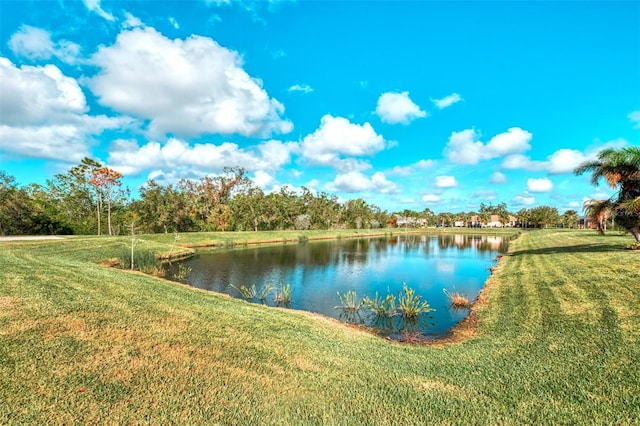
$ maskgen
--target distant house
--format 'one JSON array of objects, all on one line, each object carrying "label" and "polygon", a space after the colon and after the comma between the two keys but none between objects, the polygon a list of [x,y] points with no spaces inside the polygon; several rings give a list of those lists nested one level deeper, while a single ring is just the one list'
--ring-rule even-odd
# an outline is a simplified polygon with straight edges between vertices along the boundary
[{"label": "distant house", "polygon": [[396,224],[398,228],[405,227],[415,227],[418,222],[418,220],[414,217],[405,217],[400,215],[396,215]]}]

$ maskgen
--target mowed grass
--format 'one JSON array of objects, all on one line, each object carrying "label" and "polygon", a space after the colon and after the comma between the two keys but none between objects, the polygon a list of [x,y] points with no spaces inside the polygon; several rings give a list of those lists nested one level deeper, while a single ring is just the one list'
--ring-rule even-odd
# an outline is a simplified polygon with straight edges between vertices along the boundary
[{"label": "mowed grass", "polygon": [[[509,255],[502,258],[475,308],[479,327],[469,340],[443,345],[408,345],[387,341],[329,319],[302,312],[263,307],[139,274],[97,265],[125,243],[126,238],[72,238],[61,241],[0,243],[0,424],[317,424],[340,425],[455,424],[638,424],[640,404],[640,252],[624,251],[631,237],[611,234],[603,237],[588,231],[528,231],[512,242]],[[143,244],[159,253],[169,251],[171,236],[148,236]],[[202,234],[202,240],[218,238]]]}]

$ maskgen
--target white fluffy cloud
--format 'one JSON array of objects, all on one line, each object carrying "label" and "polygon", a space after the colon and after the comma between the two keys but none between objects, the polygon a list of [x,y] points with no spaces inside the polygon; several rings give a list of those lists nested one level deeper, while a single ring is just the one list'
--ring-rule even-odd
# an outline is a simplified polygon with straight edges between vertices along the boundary
[{"label": "white fluffy cloud", "polygon": [[108,161],[110,166],[127,175],[136,175],[145,170],[170,170],[174,168],[179,168],[195,169],[203,172],[214,172],[222,170],[226,166],[241,166],[250,171],[273,171],[288,163],[291,157],[291,152],[295,145],[273,140],[261,144],[249,150],[243,149],[235,144],[226,142],[219,145],[211,144],[196,144],[192,146],[180,139],[171,138],[164,144],[153,141],[141,146],[136,141],[126,140],[118,140],[114,142],[110,150]]},{"label": "white fluffy cloud", "polygon": [[543,178],[537,179],[531,178],[527,180],[527,189],[531,192],[550,192],[553,188],[553,183],[549,179]]},{"label": "white fluffy cloud", "polygon": [[640,129],[640,110],[636,110],[638,111],[634,111],[629,114],[628,117],[634,125],[635,130],[636,129]]},{"label": "white fluffy cloud", "polygon": [[432,99],[432,101],[436,106],[439,109],[443,109],[448,107],[462,100],[461,96],[457,93],[452,93],[452,94],[440,99]]},{"label": "white fluffy cloud", "polygon": [[490,183],[497,184],[502,184],[507,182],[507,178],[503,173],[499,172],[495,172],[491,175],[490,182]]},{"label": "white fluffy cloud", "polygon": [[522,154],[515,154],[507,156],[503,161],[501,166],[505,169],[518,169],[530,171],[547,171],[550,175],[565,174],[570,174],[582,163],[586,161],[594,160],[600,150],[608,147],[615,148],[619,148],[628,144],[624,139],[617,139],[600,145],[587,148],[584,152],[572,149],[560,149],[551,154],[543,161],[532,160],[531,158]]},{"label": "white fluffy cloud", "polygon": [[588,157],[580,151],[569,149],[561,149],[548,156],[546,168],[550,174],[560,174],[571,173],[582,163],[588,160]]},{"label": "white fluffy cloud", "polygon": [[536,202],[535,197],[527,193],[523,193],[525,194],[515,196],[511,201],[515,208],[516,207],[524,207],[533,205]]},{"label": "white fluffy cloud", "polygon": [[0,119],[3,124],[14,125],[39,125],[52,122],[57,123],[61,121],[70,119],[87,111],[85,97],[77,81],[72,78],[64,76],[58,67],[51,65],[47,65],[43,67],[24,66],[17,68],[8,59],[0,57],[0,83],[2,90],[0,100]]},{"label": "white fluffy cloud", "polygon": [[435,183],[436,187],[441,188],[449,188],[458,186],[458,182],[456,180],[454,176],[436,176],[435,181]]},{"label": "white fluffy cloud", "polygon": [[340,156],[370,156],[385,148],[385,141],[383,137],[377,134],[373,128],[368,122],[361,125],[355,124],[342,117],[334,117],[330,115],[326,115],[321,118],[320,127],[313,133],[306,136],[302,141],[301,148],[303,157],[311,164],[334,166],[340,162]]},{"label": "white fluffy cloud", "polygon": [[55,43],[52,41],[50,33],[42,29],[26,25],[22,25],[17,32],[12,35],[8,43],[9,47],[15,54],[31,60],[48,60],[55,57],[66,63],[73,63],[77,61],[80,51],[80,45],[66,40],[61,40]]},{"label": "white fluffy cloud", "polygon": [[409,92],[405,92],[398,93],[392,92],[383,93],[379,98],[377,103],[376,112],[383,122],[394,124],[400,123],[407,124],[414,119],[419,118],[426,117],[427,113],[424,111],[409,98]]},{"label": "white fluffy cloud", "polygon": [[506,156],[501,165],[502,168],[511,170],[520,169],[531,171],[536,171],[543,170],[546,166],[544,162],[531,160],[529,157],[522,154],[514,154],[512,155]]},{"label": "white fluffy cloud", "polygon": [[531,147],[529,143],[532,137],[531,133],[518,127],[514,127],[493,137],[486,145],[479,140],[480,135],[473,129],[467,129],[460,132],[453,132],[445,149],[445,154],[451,162],[459,164],[476,164],[483,160],[487,160],[511,154],[521,153],[530,149]]},{"label": "white fluffy cloud", "polygon": [[49,65],[41,67],[27,66],[17,67],[7,59],[0,57],[0,131],[0,150],[32,158],[53,159],[67,161],[76,161],[89,154],[88,149],[91,135],[99,134],[105,129],[112,129],[127,126],[132,122],[128,117],[121,117],[116,119],[103,116],[90,116],[86,114],[88,110],[84,95],[76,80],[66,76],[55,66]]},{"label": "white fluffy cloud", "polygon": [[333,181],[325,185],[325,189],[332,192],[345,192],[350,193],[366,191],[371,191],[383,194],[389,194],[398,193],[399,189],[396,184],[386,179],[385,175],[378,171],[369,178],[360,172],[349,172],[347,173],[338,175]]},{"label": "white fluffy cloud", "polygon": [[281,118],[285,108],[276,99],[270,98],[261,85],[261,81],[251,77],[242,67],[242,60],[239,54],[223,47],[210,38],[194,35],[185,40],[167,38],[152,28],[146,27],[121,32],[112,46],[103,46],[92,56],[92,62],[101,69],[89,82],[89,86],[98,97],[100,103],[116,110],[150,120],[149,131],[158,136],[168,133],[193,136],[208,133],[231,134],[236,133],[247,136],[267,135],[273,132],[288,133],[292,128],[291,123]]}]

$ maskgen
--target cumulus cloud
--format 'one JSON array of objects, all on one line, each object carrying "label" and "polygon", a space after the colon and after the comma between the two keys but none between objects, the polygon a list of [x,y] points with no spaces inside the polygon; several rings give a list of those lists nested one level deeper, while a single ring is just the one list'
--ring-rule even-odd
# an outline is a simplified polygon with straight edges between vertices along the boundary
[{"label": "cumulus cloud", "polygon": [[521,169],[531,171],[536,171],[543,170],[546,166],[544,162],[536,161],[531,160],[529,157],[522,154],[516,154],[505,157],[505,158],[500,166],[505,169]]},{"label": "cumulus cloud", "polygon": [[458,186],[458,182],[456,180],[454,176],[436,176],[435,181],[435,183],[436,187],[441,188],[449,188]]},{"label": "cumulus cloud", "polygon": [[36,125],[51,122],[58,122],[62,120],[71,118],[88,110],[83,92],[75,79],[63,75],[60,69],[53,65],[47,65],[43,67],[23,66],[18,68],[5,58],[0,58],[0,82],[2,89],[2,97],[0,97],[0,119],[3,124],[14,125]]},{"label": "cumulus cloud", "polygon": [[258,170],[254,173],[254,177],[251,179],[255,185],[263,189],[265,189],[271,185],[272,185],[274,181],[274,177],[270,174],[262,170]]},{"label": "cumulus cloud", "polygon": [[366,191],[371,191],[383,194],[391,194],[398,193],[399,189],[396,184],[388,180],[382,172],[377,172],[369,178],[360,172],[350,172],[338,175],[333,181],[325,185],[325,189],[331,192],[343,192],[350,193]]},{"label": "cumulus cloud", "polygon": [[0,139],[2,143],[0,150],[32,158],[53,159],[67,161],[76,161],[87,155],[91,135],[100,134],[103,130],[124,127],[131,124],[131,119],[127,117],[112,118],[104,116],[90,116],[86,114],[88,109],[84,95],[76,80],[66,76],[55,65],[47,65],[42,67],[26,66],[17,67],[8,59],[0,57]]},{"label": "cumulus cloud", "polygon": [[301,143],[302,156],[311,164],[333,166],[340,162],[341,156],[370,156],[385,148],[385,141],[383,137],[377,134],[373,128],[368,122],[361,125],[351,123],[348,119],[341,117],[334,117],[330,115],[326,115],[321,118],[320,127],[313,133],[306,136]]},{"label": "cumulus cloud", "polygon": [[309,93],[313,92],[313,88],[309,85],[304,83],[302,84],[296,84],[290,87],[289,87],[288,91],[291,92],[296,92]]},{"label": "cumulus cloud", "polygon": [[571,173],[582,163],[588,160],[588,156],[579,151],[571,149],[559,149],[548,157],[546,167],[547,171],[551,174],[562,174]]},{"label": "cumulus cloud", "polygon": [[499,172],[495,172],[491,175],[490,182],[490,183],[495,184],[503,184],[507,182],[507,178],[503,173]]},{"label": "cumulus cloud", "polygon": [[511,154],[521,153],[530,149],[531,147],[529,143],[532,137],[532,133],[517,127],[513,127],[502,133],[494,136],[486,145],[479,140],[480,136],[474,129],[467,129],[460,132],[453,132],[444,151],[445,154],[451,162],[459,164],[476,164],[483,160],[487,160]]},{"label": "cumulus cloud", "polygon": [[543,178],[537,179],[531,178],[527,180],[527,189],[531,192],[550,192],[553,188],[553,183],[549,179]]},{"label": "cumulus cloud", "polygon": [[394,124],[400,123],[407,124],[417,118],[426,117],[427,113],[424,111],[409,98],[409,92],[404,92],[399,93],[391,92],[383,93],[379,98],[377,103],[376,112],[383,122]]},{"label": "cumulus cloud", "polygon": [[527,193],[523,193],[525,194],[515,196],[511,201],[515,208],[516,207],[527,207],[532,205],[536,202],[535,197]]},{"label": "cumulus cloud", "polygon": [[32,60],[48,60],[54,57],[66,63],[75,63],[78,59],[80,52],[80,45],[67,40],[61,40],[54,43],[51,38],[51,34],[47,31],[42,29],[26,25],[22,25],[18,31],[11,36],[8,43],[10,49],[17,55]]},{"label": "cumulus cloud", "polygon": [[294,144],[272,140],[248,149],[243,149],[235,144],[226,142],[219,145],[205,143],[191,146],[183,140],[171,137],[164,145],[153,140],[141,146],[134,140],[117,140],[111,146],[108,161],[110,166],[126,175],[136,175],[145,170],[170,170],[174,168],[186,168],[209,172],[221,171],[227,166],[241,166],[250,171],[272,171],[276,170],[289,162]]},{"label": "cumulus cloud", "polygon": [[422,201],[426,202],[427,203],[436,203],[440,201],[441,199],[438,195],[434,194],[426,194],[422,196]]},{"label": "cumulus cloud", "polygon": [[628,117],[633,124],[635,129],[640,129],[640,110],[636,110],[638,111],[634,111],[629,114]]},{"label": "cumulus cloud", "polygon": [[98,73],[87,82],[101,103],[115,110],[150,120],[149,129],[151,134],[158,136],[168,133],[193,136],[209,133],[228,134],[237,133],[246,136],[264,136],[273,132],[286,133],[292,130],[292,123],[281,118],[285,107],[275,99],[270,98],[259,80],[251,77],[242,67],[242,59],[237,52],[224,48],[210,38],[194,35],[184,40],[167,38],[152,28],[146,27],[122,31],[113,45],[101,47],[92,57],[93,64],[100,68]]},{"label": "cumulus cloud", "polygon": [[462,100],[461,96],[457,93],[452,93],[452,94],[440,99],[431,99],[438,109],[443,109],[448,107]]},{"label": "cumulus cloud", "polygon": [[618,148],[628,145],[624,139],[618,139],[587,148],[584,152],[573,149],[560,149],[551,154],[543,161],[532,160],[531,158],[522,154],[515,154],[507,156],[503,161],[501,166],[505,169],[518,169],[530,171],[547,171],[550,175],[567,174],[572,174],[576,167],[584,162],[596,159],[598,152],[605,148]]},{"label": "cumulus cloud", "polygon": [[87,8],[89,10],[96,13],[103,18],[109,21],[114,21],[115,19],[112,14],[105,11],[102,8],[100,4],[102,2],[99,0],[83,0],[83,2]]}]

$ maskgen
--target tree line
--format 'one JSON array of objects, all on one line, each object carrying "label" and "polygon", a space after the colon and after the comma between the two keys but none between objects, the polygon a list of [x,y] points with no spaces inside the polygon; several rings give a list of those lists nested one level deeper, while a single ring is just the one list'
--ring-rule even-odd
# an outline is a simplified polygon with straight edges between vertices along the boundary
[{"label": "tree line", "polygon": [[[209,176],[196,180],[181,180],[174,184],[162,185],[151,179],[139,189],[139,198],[131,199],[129,188],[123,187],[121,174],[88,157],[65,173],[57,174],[44,185],[32,184],[20,187],[13,177],[0,170],[0,235],[75,234],[117,235],[125,232],[133,222],[138,232],[149,233],[204,231],[235,231],[331,229],[344,228],[361,229],[366,228],[436,226],[472,226],[472,218],[477,217],[484,223],[489,223],[491,215],[498,215],[505,226],[509,224],[511,215],[503,202],[497,206],[481,204],[479,212],[435,213],[428,208],[422,211],[405,210],[389,212],[360,198],[340,202],[337,196],[323,192],[316,193],[304,187],[299,193],[283,186],[278,192],[266,193],[248,178],[244,169],[239,167],[227,168],[218,176]],[[537,207],[516,212],[520,227],[573,226],[577,219],[577,212],[571,211],[560,216],[554,207]]]},{"label": "tree line", "polygon": [[[33,184],[19,186],[13,177],[0,170],[0,235],[77,234],[123,234],[133,226],[139,233],[158,233],[204,231],[244,231],[328,229],[350,228],[355,229],[391,227],[448,226],[479,226],[492,222],[499,226],[516,226],[524,228],[574,227],[578,225],[578,212],[569,210],[560,215],[556,207],[541,206],[509,212],[505,203],[481,205],[478,211],[434,213],[429,207],[421,211],[405,210],[390,212],[359,198],[341,202],[336,195],[313,191],[303,187],[300,192],[284,186],[277,192],[266,193],[252,182],[241,167],[225,168],[221,175],[204,177],[198,180],[183,179],[174,184],[163,185],[151,179],[139,189],[139,197],[133,199],[129,189],[123,186],[121,174],[89,158],[85,158],[65,173],[57,174],[43,185]],[[590,200],[585,206],[587,215],[600,221],[612,217],[639,240],[640,186],[640,147],[632,147],[619,150],[603,150],[597,160],[586,162],[576,169],[576,174],[591,172],[594,185],[603,177],[611,187],[619,190],[610,200]]]}]

